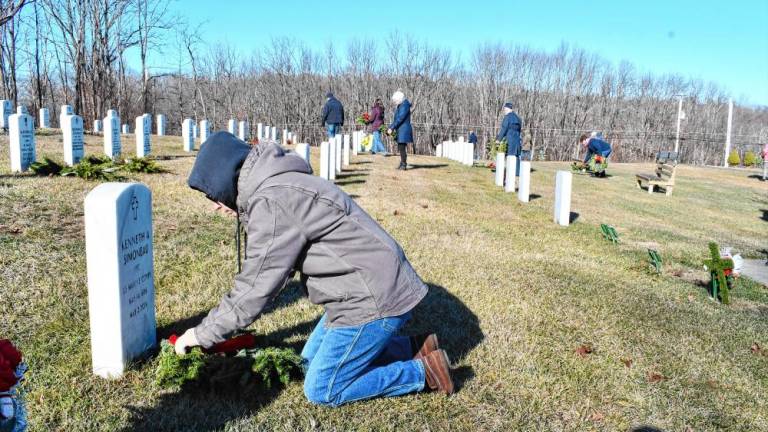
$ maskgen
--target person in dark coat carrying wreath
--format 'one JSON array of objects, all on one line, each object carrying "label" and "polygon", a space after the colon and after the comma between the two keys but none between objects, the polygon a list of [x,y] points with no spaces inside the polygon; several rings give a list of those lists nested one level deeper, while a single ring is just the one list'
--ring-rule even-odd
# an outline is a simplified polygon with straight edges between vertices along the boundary
[{"label": "person in dark coat carrying wreath", "polygon": [[200,346],[207,348],[227,339],[235,331],[250,326],[297,272],[310,302],[323,306],[324,312],[302,350],[305,371],[304,392],[309,401],[321,405],[334,406],[365,399],[394,396],[421,391],[426,388],[449,394],[454,391],[447,354],[439,346],[436,335],[402,336],[399,332],[411,316],[412,310],[426,296],[428,289],[407,259],[402,248],[384,229],[338,186],[312,174],[312,169],[300,156],[272,143],[249,146],[227,132],[218,132],[210,137],[201,147],[188,181],[190,187],[205,194],[218,211],[238,218],[245,227],[248,239],[242,271],[234,277],[234,286],[196,327],[190,328],[175,343],[175,351],[182,356],[189,347]]},{"label": "person in dark coat carrying wreath", "polygon": [[516,156],[516,173],[518,177],[520,173],[520,164],[522,149],[521,137],[522,123],[521,119],[513,110],[513,104],[510,102],[506,102],[503,107],[504,117],[498,134],[496,138],[497,141],[504,141],[507,143],[506,156]]}]

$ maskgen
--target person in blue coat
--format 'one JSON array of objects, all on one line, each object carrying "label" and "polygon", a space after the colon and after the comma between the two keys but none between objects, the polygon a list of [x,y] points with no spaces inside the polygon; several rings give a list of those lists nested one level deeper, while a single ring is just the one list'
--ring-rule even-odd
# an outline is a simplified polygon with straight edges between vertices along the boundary
[{"label": "person in blue coat", "polygon": [[503,107],[504,117],[498,134],[496,138],[497,141],[506,141],[507,145],[506,156],[516,156],[516,175],[519,176],[520,170],[520,164],[522,147],[521,142],[521,134],[522,122],[519,116],[513,110],[513,104],[510,102],[506,102]]},{"label": "person in blue coat", "polygon": [[411,122],[411,104],[409,100],[405,98],[404,93],[398,89],[392,96],[391,100],[397,107],[395,111],[393,120],[388,129],[388,134],[392,134],[396,130],[396,140],[398,144],[398,148],[400,155],[400,161],[399,170],[407,170],[407,155],[406,151],[408,143],[413,143],[413,132]]},{"label": "person in blue coat", "polygon": [[607,158],[612,152],[611,146],[608,142],[604,141],[596,136],[595,137],[591,137],[583,133],[580,138],[580,142],[583,148],[586,149],[586,154],[584,159],[584,163],[588,163],[592,156],[599,155]]},{"label": "person in blue coat", "polygon": [[339,100],[335,98],[332,92],[328,92],[326,95],[326,102],[323,109],[321,117],[322,117],[321,126],[326,126],[328,137],[332,138],[341,131],[341,127],[344,123],[344,111],[343,106]]}]

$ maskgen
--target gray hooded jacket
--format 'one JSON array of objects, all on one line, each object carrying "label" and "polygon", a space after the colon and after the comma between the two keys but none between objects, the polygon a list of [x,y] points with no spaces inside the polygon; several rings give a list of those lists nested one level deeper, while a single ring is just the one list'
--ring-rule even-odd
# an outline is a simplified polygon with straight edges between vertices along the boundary
[{"label": "gray hooded jacket", "polygon": [[294,271],[299,271],[310,301],[325,308],[329,327],[356,326],[381,318],[401,315],[411,310],[425,297],[428,289],[412,267],[398,243],[390,236],[344,192],[334,184],[313,175],[310,167],[301,157],[274,144],[256,145],[250,152],[240,169],[237,185],[237,208],[240,220],[246,227],[248,242],[242,270],[235,278],[235,286],[194,330],[202,347],[208,347],[223,340],[234,331],[249,326],[286,284]]}]

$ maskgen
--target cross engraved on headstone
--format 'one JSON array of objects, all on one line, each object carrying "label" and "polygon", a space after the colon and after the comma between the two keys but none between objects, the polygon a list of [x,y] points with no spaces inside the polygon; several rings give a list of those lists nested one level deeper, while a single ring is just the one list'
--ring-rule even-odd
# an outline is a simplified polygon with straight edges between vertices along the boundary
[{"label": "cross engraved on headstone", "polygon": [[134,195],[131,200],[131,207],[133,214],[133,219],[137,221],[138,215],[139,203],[137,197]]}]

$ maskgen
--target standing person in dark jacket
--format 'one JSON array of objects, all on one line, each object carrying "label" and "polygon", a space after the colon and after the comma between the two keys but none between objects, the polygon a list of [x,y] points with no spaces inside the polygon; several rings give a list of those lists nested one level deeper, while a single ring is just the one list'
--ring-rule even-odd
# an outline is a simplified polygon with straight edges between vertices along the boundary
[{"label": "standing person in dark jacket", "polygon": [[518,115],[513,110],[513,106],[511,102],[506,102],[503,107],[504,117],[498,134],[496,138],[497,141],[506,141],[507,145],[506,155],[509,156],[511,155],[516,156],[516,173],[519,177],[520,169],[520,162],[522,149],[521,140],[521,134],[522,122]]},{"label": "standing person in dark jacket", "polygon": [[406,151],[408,143],[413,143],[413,134],[411,122],[411,105],[410,101],[406,99],[403,92],[399,90],[392,95],[391,101],[397,106],[393,120],[388,129],[388,134],[392,134],[396,130],[396,140],[398,144],[398,148],[400,155],[400,161],[399,170],[407,170],[407,155]]},{"label": "standing person in dark jacket", "polygon": [[382,101],[377,98],[370,112],[369,130],[373,135],[373,143],[371,149],[371,154],[381,153],[382,154],[386,154],[386,150],[381,139],[380,127],[384,124],[384,107]]},{"label": "standing person in dark jacket", "polygon": [[326,95],[327,99],[322,112],[322,121],[321,125],[326,127],[328,136],[330,138],[341,132],[341,127],[344,123],[344,111],[343,106],[340,101],[335,98],[332,92],[328,92]]},{"label": "standing person in dark jacket", "polygon": [[190,187],[205,194],[221,212],[238,217],[246,229],[248,241],[242,271],[235,276],[234,287],[197,327],[188,329],[175,343],[175,351],[181,356],[192,346],[210,347],[251,324],[298,270],[301,274],[301,282],[312,303],[322,305],[325,311],[305,345],[302,354],[305,364],[304,394],[312,403],[333,406],[370,398],[408,394],[428,388],[450,394],[453,388],[447,354],[439,348],[436,334],[407,337],[396,334],[410,318],[412,309],[426,296],[428,289],[411,265],[397,242],[343,191],[334,184],[312,174],[310,166],[299,156],[275,144],[261,144],[250,147],[227,132],[217,132],[201,147],[188,181]]}]

